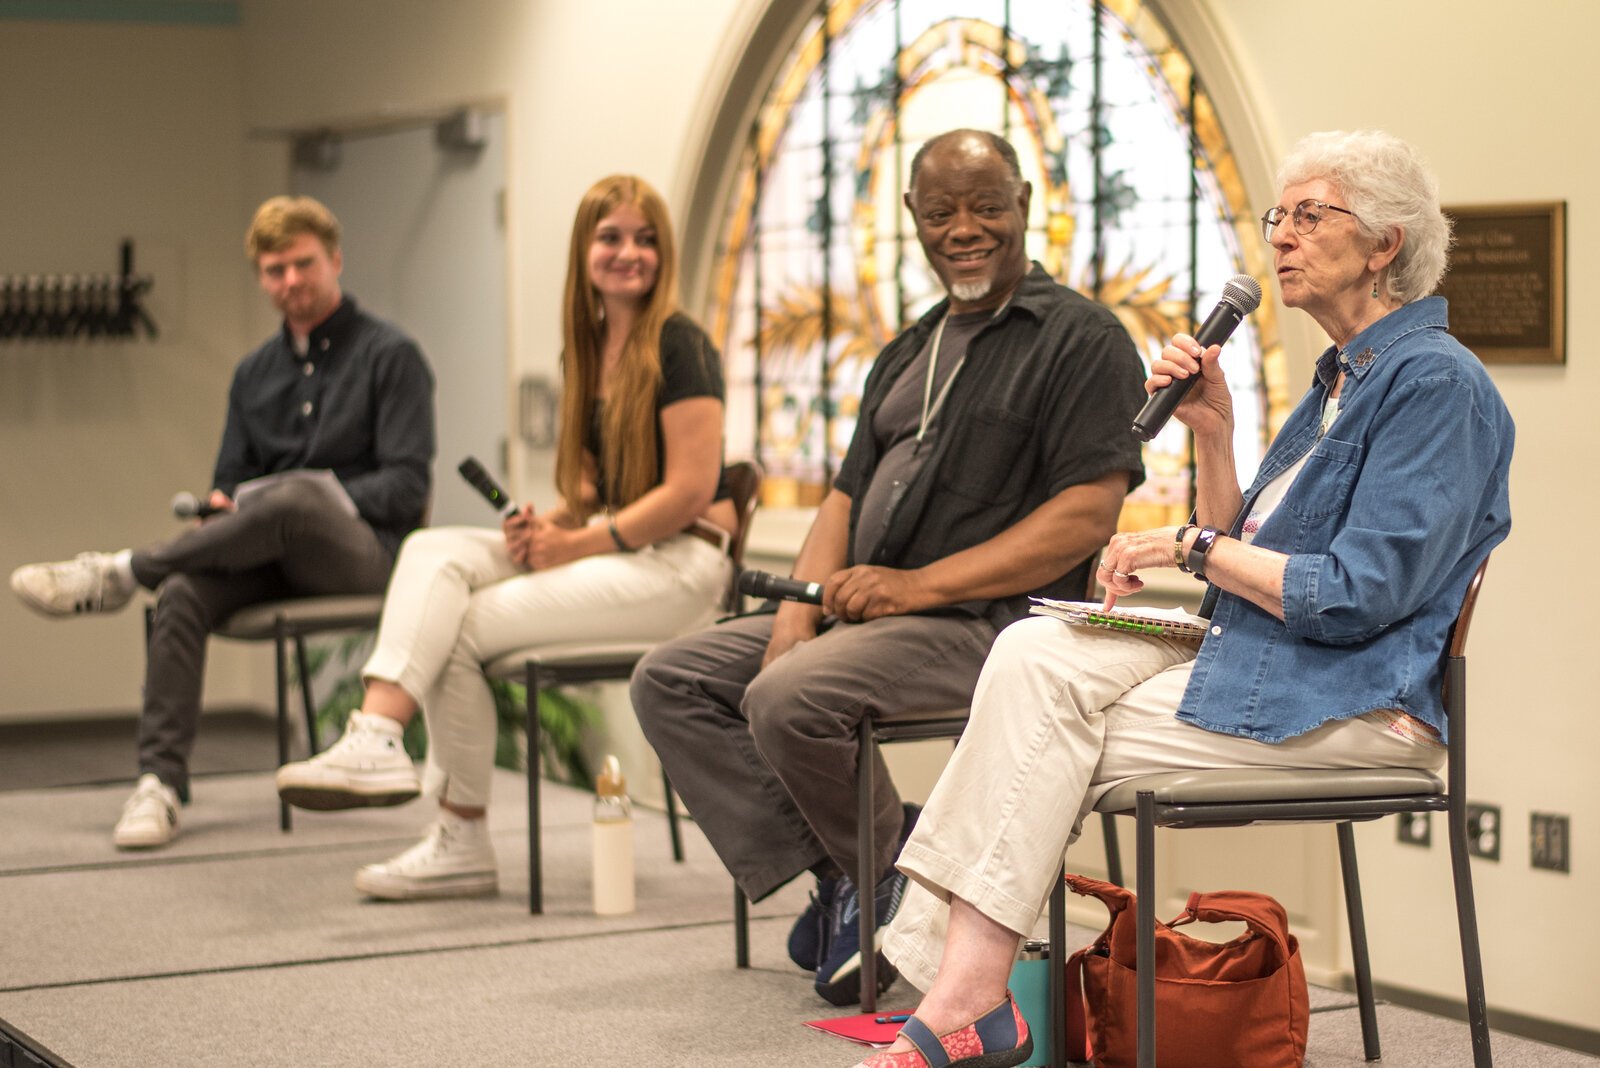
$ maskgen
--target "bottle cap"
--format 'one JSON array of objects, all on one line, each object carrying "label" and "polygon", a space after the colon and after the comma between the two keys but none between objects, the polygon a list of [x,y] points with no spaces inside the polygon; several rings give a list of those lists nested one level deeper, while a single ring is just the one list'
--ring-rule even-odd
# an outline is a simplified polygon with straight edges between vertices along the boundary
[{"label": "bottle cap", "polygon": [[618,758],[614,755],[607,755],[596,780],[596,794],[602,797],[625,797],[626,786]]}]

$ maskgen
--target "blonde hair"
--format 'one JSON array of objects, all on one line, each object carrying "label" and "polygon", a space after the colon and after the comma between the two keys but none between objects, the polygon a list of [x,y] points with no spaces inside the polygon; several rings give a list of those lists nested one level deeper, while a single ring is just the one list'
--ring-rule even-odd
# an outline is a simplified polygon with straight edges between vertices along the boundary
[{"label": "blonde hair", "polygon": [[247,231],[245,246],[250,261],[255,264],[262,254],[281,251],[301,235],[308,233],[318,238],[330,256],[339,249],[342,231],[339,222],[327,207],[312,197],[279,195],[267,200],[257,210]]},{"label": "blonde hair", "polygon": [[[659,482],[656,401],[661,381],[660,338],[663,325],[677,310],[676,252],[666,201],[646,181],[630,175],[612,175],[594,184],[582,198],[573,224],[563,306],[563,392],[556,464],[556,485],[569,511],[581,521],[607,503],[620,507],[639,498]],[[595,459],[607,490],[608,502],[586,500],[583,493],[585,439],[598,392],[605,328],[599,295],[588,275],[588,254],[599,223],[625,204],[638,209],[655,232],[659,264],[655,283],[625,340],[601,414],[601,454]]]}]

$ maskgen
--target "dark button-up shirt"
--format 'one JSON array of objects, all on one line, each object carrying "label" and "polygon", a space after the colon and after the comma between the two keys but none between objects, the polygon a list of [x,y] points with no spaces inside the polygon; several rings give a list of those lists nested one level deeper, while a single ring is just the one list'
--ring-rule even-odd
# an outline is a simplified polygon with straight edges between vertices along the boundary
[{"label": "dark button-up shirt", "polygon": [[[927,565],[995,537],[1065,489],[1120,471],[1130,472],[1130,489],[1144,480],[1141,452],[1130,426],[1142,402],[1143,369],[1129,335],[1110,310],[1061,285],[1035,263],[1001,313],[974,336],[939,417],[940,428],[927,461],[908,482],[870,559],[848,561],[909,569]],[[883,350],[866,382],[856,430],[834,485],[852,498],[849,544],[855,546],[862,500],[881,460],[871,428],[878,405],[925,344],[949,304],[943,301]],[[996,601],[971,602],[959,607],[988,616],[998,628],[1026,614],[1028,596],[1081,597],[1086,577],[1081,566],[1038,589]]]},{"label": "dark button-up shirt", "polygon": [[435,443],[432,372],[417,345],[390,323],[367,314],[348,298],[310,334],[307,354],[297,355],[287,325],[239,363],[230,388],[226,423],[213,478],[214,487],[232,496],[240,482],[264,475],[299,469],[330,469],[337,476],[363,518],[392,551],[422,521],[429,496]]}]

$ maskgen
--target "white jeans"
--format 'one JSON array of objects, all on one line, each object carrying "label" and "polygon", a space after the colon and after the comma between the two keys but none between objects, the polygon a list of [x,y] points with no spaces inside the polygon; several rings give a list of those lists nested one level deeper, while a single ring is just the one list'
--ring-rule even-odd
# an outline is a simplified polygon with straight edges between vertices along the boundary
[{"label": "white jeans", "polygon": [[1443,745],[1395,732],[1379,714],[1334,722],[1275,745],[1208,731],[1175,718],[1197,648],[1168,640],[1067,624],[1050,617],[1029,617],[1004,630],[991,651],[976,687],[970,722],[897,863],[913,882],[885,939],[885,951],[911,982],[925,990],[932,985],[944,947],[952,894],[1014,932],[1029,932],[1043,911],[1065,848],[1076,840],[1084,819],[1105,791],[1128,778],[1176,770],[1233,767],[1347,768],[1376,767],[1438,768],[1446,758]]},{"label": "white jeans", "polygon": [[422,707],[430,737],[424,789],[461,806],[487,805],[494,760],[496,729],[495,706],[481,665],[509,652],[534,645],[602,640],[662,641],[711,622],[727,585],[732,561],[714,545],[684,533],[632,553],[590,556],[544,571],[525,572],[511,561],[500,530],[446,526],[416,531],[403,543],[386,596],[375,650],[363,670],[363,677],[395,683]]}]

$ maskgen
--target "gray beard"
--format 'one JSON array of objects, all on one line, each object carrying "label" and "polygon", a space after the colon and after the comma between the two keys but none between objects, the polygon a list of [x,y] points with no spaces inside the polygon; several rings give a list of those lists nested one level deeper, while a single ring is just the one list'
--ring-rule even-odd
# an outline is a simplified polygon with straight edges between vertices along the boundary
[{"label": "gray beard", "polygon": [[993,286],[992,280],[985,281],[953,283],[949,289],[950,294],[955,300],[965,303],[971,303],[982,299],[989,295]]}]

